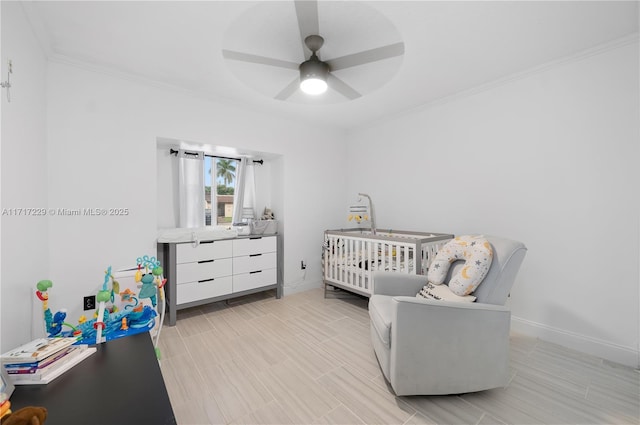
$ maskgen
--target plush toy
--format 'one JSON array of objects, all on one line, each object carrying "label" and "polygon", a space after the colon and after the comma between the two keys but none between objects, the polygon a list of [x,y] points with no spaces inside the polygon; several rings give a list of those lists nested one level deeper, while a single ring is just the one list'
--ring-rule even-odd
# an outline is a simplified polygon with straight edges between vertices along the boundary
[{"label": "plush toy", "polygon": [[27,406],[1,418],[1,425],[44,425],[47,417],[47,409],[43,407]]},{"label": "plush toy", "polygon": [[273,211],[270,209],[265,207],[263,214],[261,218],[264,220],[272,220],[275,218],[274,215]]}]

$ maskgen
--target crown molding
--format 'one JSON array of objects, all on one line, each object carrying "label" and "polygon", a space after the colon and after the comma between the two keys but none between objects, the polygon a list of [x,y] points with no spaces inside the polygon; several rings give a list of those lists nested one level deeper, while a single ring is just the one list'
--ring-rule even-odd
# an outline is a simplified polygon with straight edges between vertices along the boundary
[{"label": "crown molding", "polygon": [[37,41],[47,58],[51,57],[54,54],[50,44],[51,35],[44,24],[44,22],[40,14],[34,6],[34,2],[31,0],[22,0],[20,3],[26,18],[35,36]]},{"label": "crown molding", "polygon": [[[238,109],[244,111],[249,111],[256,114],[268,117],[275,117],[282,120],[293,122],[299,124],[302,122],[311,127],[321,129],[326,129],[326,123],[302,116],[293,116],[287,113],[282,113],[276,112],[271,108],[263,106],[250,104],[234,99],[226,97],[211,91],[190,89],[127,72],[91,63],[60,54],[54,53],[46,59],[51,63],[63,65],[79,69],[96,74],[103,75],[110,78],[129,82],[200,100]],[[346,132],[346,129],[339,126],[335,126],[335,130],[339,132]]]},{"label": "crown molding", "polygon": [[634,44],[638,44],[640,40],[640,34],[636,32],[632,34],[585,49],[561,58],[555,59],[547,62],[471,88],[427,102],[423,104],[389,115],[383,119],[379,119],[360,124],[349,131],[357,131],[363,128],[369,128],[376,124],[385,123],[410,115],[484,92],[530,77],[567,64],[577,62],[611,51]]}]

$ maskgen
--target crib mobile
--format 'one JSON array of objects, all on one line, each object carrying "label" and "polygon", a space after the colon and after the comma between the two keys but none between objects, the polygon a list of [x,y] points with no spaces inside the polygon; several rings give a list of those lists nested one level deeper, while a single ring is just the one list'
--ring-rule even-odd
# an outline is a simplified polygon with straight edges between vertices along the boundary
[{"label": "crib mobile", "polygon": [[[80,316],[76,326],[66,322],[67,309],[60,309],[53,315],[49,305],[49,295],[46,291],[54,285],[51,280],[42,280],[37,283],[36,297],[42,302],[44,323],[46,331],[49,337],[75,337],[79,340],[75,343],[92,345],[119,338],[151,330],[155,325],[157,313],[155,309],[159,295],[162,306],[164,305],[164,287],[167,281],[163,276],[163,270],[159,261],[154,257],[144,256],[137,259],[137,270],[135,274],[135,282],[141,285],[138,294],[127,288],[120,293],[120,283],[113,278],[110,265],[106,271],[102,288],[95,297],[99,306],[92,319],[88,320],[84,315]],[[116,295],[120,297],[120,301],[126,305],[120,310],[114,303]],[[164,308],[161,308],[160,324],[156,336],[156,349],[160,329],[164,315]],[[144,304],[139,301],[148,297],[153,307]],[[64,326],[70,330],[63,330]]]}]

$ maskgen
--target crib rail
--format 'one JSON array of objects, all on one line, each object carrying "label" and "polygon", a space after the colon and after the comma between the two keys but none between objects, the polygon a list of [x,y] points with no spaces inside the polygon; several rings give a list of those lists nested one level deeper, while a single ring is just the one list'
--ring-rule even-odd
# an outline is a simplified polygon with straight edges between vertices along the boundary
[{"label": "crib rail", "polygon": [[425,274],[438,249],[454,236],[449,234],[399,231],[378,229],[375,235],[366,229],[325,230],[325,237],[323,258],[324,280],[325,285],[332,285],[364,295],[369,296],[373,293],[373,282],[371,276],[376,271],[383,270],[409,274]]}]

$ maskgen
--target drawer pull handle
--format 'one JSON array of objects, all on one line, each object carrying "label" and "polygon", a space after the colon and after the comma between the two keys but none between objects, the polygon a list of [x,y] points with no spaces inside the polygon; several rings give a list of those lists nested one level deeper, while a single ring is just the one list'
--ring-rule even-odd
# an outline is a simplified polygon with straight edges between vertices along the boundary
[{"label": "drawer pull handle", "polygon": [[256,257],[264,255],[260,253],[261,254],[250,254],[249,257]]},{"label": "drawer pull handle", "polygon": [[255,237],[251,237],[248,239],[252,240],[256,240],[261,239],[263,238],[261,236],[257,236]]},{"label": "drawer pull handle", "polygon": [[260,273],[263,271],[261,270],[257,270],[259,271],[252,271],[248,274],[253,274]]},{"label": "drawer pull handle", "polygon": [[198,264],[200,264],[213,262],[216,261],[212,259],[210,260],[204,260],[198,261]]},{"label": "drawer pull handle", "polygon": [[216,241],[211,240],[213,241],[201,241],[200,244],[212,244]]},{"label": "drawer pull handle", "polygon": [[211,279],[199,280],[198,283],[201,283],[213,281],[216,279],[213,278],[209,278]]}]

